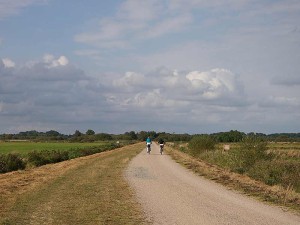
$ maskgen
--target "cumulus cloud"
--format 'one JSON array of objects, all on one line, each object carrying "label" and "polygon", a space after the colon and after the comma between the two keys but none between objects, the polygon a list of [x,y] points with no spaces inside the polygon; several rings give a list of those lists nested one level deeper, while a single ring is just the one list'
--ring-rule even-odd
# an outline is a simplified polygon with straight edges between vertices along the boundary
[{"label": "cumulus cloud", "polygon": [[230,71],[225,69],[213,69],[209,71],[200,72],[198,71],[184,72],[172,71],[165,68],[160,68],[147,74],[141,74],[130,72],[125,73],[123,77],[113,80],[112,82],[115,88],[121,88],[122,95],[119,95],[117,90],[109,95],[109,99],[121,105],[145,107],[148,104],[153,108],[157,109],[163,106],[168,108],[173,107],[177,110],[197,108],[196,102],[208,105],[227,105],[231,107],[239,107],[247,104],[247,99],[245,99],[245,95],[242,84],[238,81],[238,77]]},{"label": "cumulus cloud", "polygon": [[4,67],[9,68],[15,67],[15,61],[14,63],[11,59],[7,58],[3,58],[2,61],[4,65]]},{"label": "cumulus cloud", "polygon": [[191,82],[191,86],[194,91],[200,92],[201,96],[206,99],[215,99],[227,94],[231,95],[232,93],[237,95],[236,91],[236,80],[235,76],[231,71],[224,69],[213,69],[213,70],[205,72],[193,71],[186,75],[186,78]]},{"label": "cumulus cloud", "polygon": [[94,124],[98,120],[105,121],[106,111],[114,111],[114,107],[105,99],[105,88],[99,81],[94,78],[87,76],[84,71],[76,67],[65,57],[61,56],[57,57],[50,55],[45,55],[41,60],[22,65],[15,64],[16,67],[6,68],[0,58],[0,119],[3,130],[15,132],[20,124],[24,127],[34,127],[39,130],[44,130],[48,128],[54,129],[73,130],[69,127],[79,127],[78,124]]},{"label": "cumulus cloud", "polygon": [[44,57],[44,63],[46,63],[50,69],[52,67],[64,66],[68,65],[69,61],[66,56],[60,56],[59,58],[55,59],[53,55],[47,54]]},{"label": "cumulus cloud", "polygon": [[[100,130],[110,132],[119,132],[128,131],[129,127],[134,130],[158,130],[169,131],[174,128],[177,132],[191,132],[196,131],[199,125],[207,127],[205,132],[221,129],[242,129],[246,121],[254,121],[253,126],[258,125],[263,122],[261,118],[268,109],[287,108],[292,112],[300,107],[299,101],[294,97],[265,97],[257,105],[250,102],[237,75],[228,69],[218,68],[203,71],[195,70],[188,71],[172,70],[165,67],[161,67],[146,73],[130,71],[123,74],[110,74],[105,77],[103,73],[93,78],[86,75],[84,71],[73,66],[71,62],[60,56],[46,55],[41,59],[28,65],[15,65],[15,67],[6,68],[0,59],[0,116],[1,124],[11,130],[17,131],[19,124],[23,127],[33,127],[40,130],[51,129],[73,131],[79,128]],[[277,118],[270,118],[271,123]]]},{"label": "cumulus cloud", "polygon": [[121,78],[113,81],[113,84],[115,87],[129,89],[127,88],[138,87],[142,85],[146,82],[145,77],[144,75],[138,73],[132,72],[126,72],[124,76]]}]

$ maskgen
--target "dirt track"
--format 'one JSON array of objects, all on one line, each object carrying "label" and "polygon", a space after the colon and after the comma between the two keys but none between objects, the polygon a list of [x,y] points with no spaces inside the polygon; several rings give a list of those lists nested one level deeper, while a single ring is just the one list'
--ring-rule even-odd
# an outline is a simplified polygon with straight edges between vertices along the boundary
[{"label": "dirt track", "polygon": [[281,225],[300,224],[300,217],[289,212],[285,212],[281,209],[277,207],[267,205],[245,196],[229,190],[222,186],[213,182],[200,177],[185,169],[175,162],[168,156],[159,154],[159,150],[157,145],[153,144],[151,153],[149,156],[145,150],[132,160],[126,172],[126,176],[131,186],[136,192],[137,198],[143,206],[145,212],[149,220],[155,224],[185,224],[210,225],[214,224],[219,225],[223,224],[238,225],[258,224],[269,225]]}]

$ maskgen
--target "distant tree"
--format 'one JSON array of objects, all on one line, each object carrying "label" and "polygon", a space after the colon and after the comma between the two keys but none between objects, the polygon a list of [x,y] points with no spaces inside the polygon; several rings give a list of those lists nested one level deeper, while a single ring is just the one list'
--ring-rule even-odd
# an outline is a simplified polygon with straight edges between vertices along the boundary
[{"label": "distant tree", "polygon": [[138,140],[142,141],[146,140],[146,139],[148,135],[149,134],[145,131],[140,131],[142,132],[137,133]]},{"label": "distant tree", "polygon": [[212,136],[216,138],[219,142],[240,142],[243,138],[244,136],[245,138],[245,133],[237,131],[238,130],[232,130],[228,132],[223,132],[212,134]]},{"label": "distant tree", "polygon": [[137,139],[137,135],[134,131],[130,131],[129,134],[132,140],[136,140]]},{"label": "distant tree", "polygon": [[73,135],[74,137],[78,137],[82,136],[82,133],[78,130],[77,129]]},{"label": "distant tree", "polygon": [[0,134],[0,139],[3,140],[9,140],[13,139],[13,134],[2,134],[1,136]]},{"label": "distant tree", "polygon": [[90,129],[86,131],[86,135],[95,135],[95,132],[92,130]]},{"label": "distant tree", "polygon": [[54,130],[51,130],[46,132],[46,136],[54,137],[53,136],[55,137],[60,135],[60,133]]},{"label": "distant tree", "polygon": [[111,140],[114,138],[109,134],[104,133],[100,133],[95,135],[95,139],[99,141]]}]

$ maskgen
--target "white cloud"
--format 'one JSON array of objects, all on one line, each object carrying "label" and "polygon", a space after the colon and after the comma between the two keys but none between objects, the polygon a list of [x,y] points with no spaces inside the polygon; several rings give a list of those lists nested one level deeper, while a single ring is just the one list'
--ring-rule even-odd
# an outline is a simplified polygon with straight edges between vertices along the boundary
[{"label": "white cloud", "polygon": [[192,16],[187,13],[173,15],[166,6],[163,1],[153,0],[144,1],[134,0],[126,0],[119,8],[116,14],[112,17],[102,18],[99,23],[99,25],[89,32],[85,32],[75,35],[74,39],[75,41],[95,46],[99,48],[122,48],[131,46],[133,42],[151,38],[155,38],[174,33],[179,32],[192,22]]},{"label": "white cloud", "polygon": [[299,98],[294,97],[276,96],[271,96],[261,101],[259,105],[262,107],[271,107],[276,108],[293,107],[300,107],[300,102]]},{"label": "white cloud", "polygon": [[[200,127],[203,132],[210,132],[234,129],[263,129],[269,129],[262,126],[265,115],[271,114],[268,118],[268,124],[274,124],[279,115],[289,115],[299,109],[300,104],[297,98],[292,96],[266,97],[256,104],[250,104],[239,78],[234,72],[221,68],[202,71],[188,71],[172,70],[162,67],[147,73],[127,72],[123,74],[110,74],[106,76],[102,73],[96,78],[87,77],[83,71],[74,67],[69,63],[64,66],[49,67],[54,61],[62,65],[66,63],[65,57],[57,57],[50,55],[45,55],[43,59],[28,66],[22,66],[18,68],[13,67],[8,70],[2,66],[0,72],[0,122],[13,131],[18,129],[19,123],[23,127],[33,127],[42,129],[48,127],[52,129],[74,130],[82,127],[96,129],[101,125],[101,131],[114,132],[120,132],[127,131],[129,125],[132,130],[152,130],[198,132]],[[287,124],[290,120],[287,116],[283,116]],[[271,111],[277,111],[276,117],[272,115]]]},{"label": "white cloud", "polygon": [[142,38],[153,38],[160,37],[166,34],[170,34],[175,33],[182,30],[182,29],[186,29],[186,26],[192,22],[192,16],[188,14],[182,14],[184,15],[178,15],[174,17],[168,18],[164,20],[160,21],[152,27],[147,31],[143,32],[141,35]]},{"label": "white cloud", "polygon": [[158,109],[172,108],[179,108],[184,106],[188,104],[183,101],[177,101],[173,99],[169,99],[161,93],[160,89],[154,89],[150,91],[142,93],[138,93],[131,98],[125,100],[125,104],[131,106],[135,106],[140,107],[146,110],[151,107],[153,109],[160,110]]},{"label": "white cloud", "polygon": [[[63,124],[76,121],[92,120],[98,116],[94,114],[100,110],[91,110],[98,104],[105,107],[105,100],[103,96],[99,94],[102,90],[98,84],[98,90],[91,88],[94,84],[91,78],[87,77],[83,71],[69,64],[67,59],[61,56],[57,58],[47,54],[44,58],[39,61],[33,62],[28,65],[13,67],[8,70],[1,65],[2,61],[0,61],[0,120],[2,125],[6,127],[16,127],[20,125],[25,126],[30,125],[38,127],[45,127],[50,126],[59,128]],[[89,118],[84,117],[82,113],[86,107],[94,112]],[[55,62],[56,66],[48,66]]]},{"label": "white cloud", "polygon": [[59,65],[64,66],[68,65],[69,61],[65,56],[60,56],[57,61]]},{"label": "white cloud", "polygon": [[11,68],[15,67],[15,61],[14,63],[11,59],[7,58],[3,58],[2,61],[4,65],[5,68]]},{"label": "white cloud", "polygon": [[91,49],[84,49],[82,50],[78,50],[74,52],[76,55],[81,56],[97,56],[101,53],[97,50]]},{"label": "white cloud", "polygon": [[201,91],[200,92],[204,98],[211,99],[215,99],[222,96],[223,95],[228,94],[235,93],[235,76],[231,71],[224,69],[215,69],[206,72],[202,72],[194,71],[186,75],[186,78],[190,81],[193,88],[195,90]]},{"label": "white cloud", "polygon": [[120,78],[122,79],[115,80],[113,81],[113,85],[120,88],[129,88],[133,86],[139,86],[146,82],[144,75],[133,72],[126,72],[124,77]]},{"label": "white cloud", "polygon": [[49,68],[53,67],[64,66],[65,66],[69,64],[69,61],[66,56],[61,56],[58,58],[56,60],[54,56],[50,54],[46,54],[46,56],[45,54],[43,58],[45,65],[46,63]]},{"label": "white cloud", "polygon": [[115,88],[113,92],[108,95],[109,100],[119,104],[128,106],[130,105],[144,107],[148,104],[153,108],[158,108],[162,106],[167,107],[173,107],[177,110],[184,110],[194,107],[194,102],[201,102],[207,105],[217,105],[222,106],[227,105],[230,107],[236,107],[243,106],[248,103],[243,92],[243,88],[238,80],[237,76],[230,71],[225,69],[213,69],[205,72],[193,71],[187,73],[169,70],[165,68],[161,68],[159,69],[147,74],[140,74],[132,72],[127,72],[123,77],[113,80],[112,82]]},{"label": "white cloud", "polygon": [[18,14],[20,11],[20,10],[33,4],[39,4],[47,2],[47,0],[0,0],[0,20],[5,18],[9,16]]},{"label": "white cloud", "polygon": [[118,17],[131,21],[149,21],[157,18],[162,11],[163,10],[162,5],[162,1],[158,0],[149,0],[145,1],[135,0],[127,0],[120,6],[119,11],[117,14]]}]

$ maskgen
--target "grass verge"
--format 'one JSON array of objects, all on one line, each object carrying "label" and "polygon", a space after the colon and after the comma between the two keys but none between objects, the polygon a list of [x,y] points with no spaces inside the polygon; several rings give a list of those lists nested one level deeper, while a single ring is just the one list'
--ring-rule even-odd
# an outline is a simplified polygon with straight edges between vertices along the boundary
[{"label": "grass verge", "polygon": [[130,160],[143,149],[144,143],[128,146],[108,152],[101,153],[85,157],[79,158],[26,171],[21,171],[0,175],[0,216],[0,224],[94,224],[146,224],[144,216],[140,206],[134,199],[133,194],[124,177],[123,172]]},{"label": "grass verge", "polygon": [[231,189],[241,191],[246,194],[267,202],[288,208],[300,213],[300,194],[295,192],[289,188],[285,189],[279,186],[269,186],[259,181],[254,180],[245,175],[237,174],[208,163],[199,159],[197,159],[187,154],[173,148],[166,146],[165,150],[175,161],[181,164],[187,168],[193,171],[197,174],[205,177],[209,179],[213,180],[226,186]]}]

